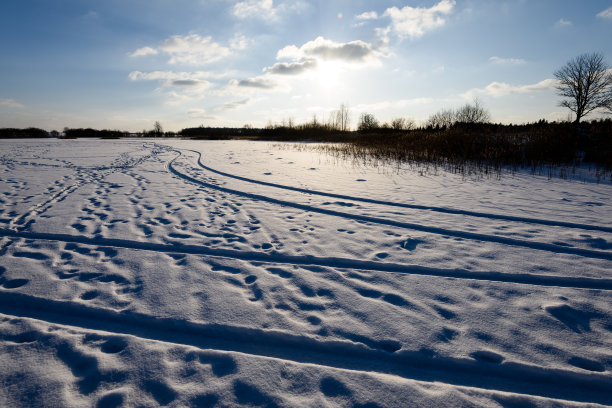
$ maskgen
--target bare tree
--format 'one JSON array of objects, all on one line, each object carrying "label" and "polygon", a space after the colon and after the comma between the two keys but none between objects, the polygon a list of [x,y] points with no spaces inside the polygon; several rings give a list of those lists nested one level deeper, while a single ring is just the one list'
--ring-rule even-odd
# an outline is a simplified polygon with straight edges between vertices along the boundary
[{"label": "bare tree", "polygon": [[378,121],[373,114],[367,113],[362,113],[360,117],[358,128],[359,131],[371,131],[379,128],[379,123]]},{"label": "bare tree", "polygon": [[154,124],[154,126],[153,133],[157,136],[161,136],[163,133],[163,128],[160,122],[158,121],[157,120]]},{"label": "bare tree", "polygon": [[474,99],[472,104],[467,104],[460,108],[455,112],[455,121],[462,123],[486,123],[490,121],[490,115],[487,109],[483,107],[478,99]]},{"label": "bare tree", "polygon": [[344,132],[349,130],[350,114],[349,108],[345,103],[341,104],[339,109],[337,113],[337,121],[339,125],[339,129]]},{"label": "bare tree", "polygon": [[557,89],[559,96],[566,98],[560,102],[560,106],[570,109],[576,116],[575,123],[579,123],[581,118],[587,115],[597,109],[602,108],[610,110],[612,107],[612,73],[603,56],[601,53],[592,53],[588,54],[583,54],[571,60],[564,66],[553,74],[558,81]]},{"label": "bare tree", "polygon": [[451,126],[456,122],[455,116],[455,112],[451,109],[443,109],[434,114],[430,116],[427,122],[427,125],[433,128],[446,128]]},{"label": "bare tree", "polygon": [[392,120],[390,125],[392,129],[396,130],[397,131],[410,130],[415,128],[415,124],[414,120],[410,119],[403,118],[399,117],[401,118],[396,118]]}]

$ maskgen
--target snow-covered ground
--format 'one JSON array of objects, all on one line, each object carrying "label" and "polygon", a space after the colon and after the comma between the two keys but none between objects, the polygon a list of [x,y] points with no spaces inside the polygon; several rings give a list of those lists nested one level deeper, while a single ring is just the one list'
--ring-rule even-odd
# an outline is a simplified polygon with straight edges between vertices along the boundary
[{"label": "snow-covered ground", "polygon": [[412,406],[573,406],[612,405],[612,185],[518,174],[490,179],[473,180],[442,172],[434,175],[408,170],[391,171],[353,166],[307,150],[298,151],[263,142],[154,140],[0,140],[0,406],[104,407],[135,406],[399,407]]}]

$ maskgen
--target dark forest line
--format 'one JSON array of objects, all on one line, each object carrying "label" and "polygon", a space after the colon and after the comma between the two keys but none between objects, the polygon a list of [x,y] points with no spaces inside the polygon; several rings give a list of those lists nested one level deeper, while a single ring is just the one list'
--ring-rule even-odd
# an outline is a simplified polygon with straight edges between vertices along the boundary
[{"label": "dark forest line", "polygon": [[296,126],[277,125],[264,128],[236,128],[204,127],[186,128],[178,132],[159,132],[151,131],[135,133],[115,130],[77,129],[65,129],[62,133],[33,128],[21,129],[5,128],[0,130],[0,138],[56,138],[65,139],[88,138],[115,139],[133,137],[159,137],[201,140],[225,140],[236,139],[298,142],[303,141],[326,143],[340,143],[341,145],[327,147],[330,152],[355,158],[397,161],[404,162],[408,161],[449,164],[453,166],[462,166],[468,162],[479,167],[498,169],[504,166],[531,167],[546,165],[566,165],[575,166],[584,163],[591,163],[606,171],[612,171],[612,118],[579,123],[541,121],[522,125],[482,123],[468,123],[456,122],[449,126],[427,126],[403,130],[385,126],[365,128],[355,131],[341,131],[336,127],[314,122]]}]

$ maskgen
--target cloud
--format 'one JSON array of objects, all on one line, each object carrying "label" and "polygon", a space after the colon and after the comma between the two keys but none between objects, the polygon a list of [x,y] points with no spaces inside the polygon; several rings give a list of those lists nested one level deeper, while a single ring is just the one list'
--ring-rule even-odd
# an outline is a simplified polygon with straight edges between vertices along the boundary
[{"label": "cloud", "polygon": [[[203,65],[215,62],[232,54],[232,50],[213,41],[211,36],[203,37],[196,34],[185,35],[187,36],[175,35],[161,41],[157,48],[153,48],[148,46],[140,48],[129,54],[132,57],[139,57],[163,53],[170,56],[168,64]],[[238,49],[243,46],[243,42],[233,39],[230,43]]]},{"label": "cloud", "polygon": [[401,38],[409,36],[412,40],[423,36],[425,32],[444,25],[447,21],[442,17],[451,13],[455,4],[455,0],[441,0],[440,2],[429,8],[404,6],[401,10],[396,7],[388,8],[382,15],[391,19],[391,24],[384,32],[392,31]]},{"label": "cloud", "polygon": [[173,91],[168,93],[168,99],[166,100],[166,104],[171,105],[176,105],[185,102],[190,101],[194,99],[194,97],[185,94],[181,94]]},{"label": "cloud", "polygon": [[246,36],[237,34],[229,41],[230,47],[234,50],[244,50],[248,47],[251,42]]},{"label": "cloud", "polygon": [[467,99],[472,99],[478,95],[485,95],[495,97],[502,97],[511,94],[523,94],[535,92],[544,91],[555,89],[558,81],[554,79],[546,79],[534,84],[514,86],[503,82],[492,82],[484,88],[474,88],[461,95],[463,97]]},{"label": "cloud", "polygon": [[194,88],[203,88],[201,87],[207,88],[211,85],[208,81],[189,79],[183,79],[181,80],[175,80],[171,81],[171,85],[179,87]]},{"label": "cloud", "polygon": [[230,49],[222,46],[212,40],[211,36],[203,37],[195,34],[185,36],[175,35],[165,40],[160,44],[159,49],[163,52],[170,55],[169,64],[178,64],[201,65],[217,61],[231,54]]},{"label": "cloud", "polygon": [[209,78],[212,76],[211,73],[203,71],[186,72],[164,71],[140,72],[142,71],[132,71],[128,76],[130,80],[134,81],[147,80],[168,80],[172,81],[177,80],[196,80]]},{"label": "cloud", "polygon": [[0,99],[0,106],[12,108],[24,108],[24,105],[15,101],[16,100],[10,99]]},{"label": "cloud", "polygon": [[299,48],[294,45],[287,46],[277,52],[277,59],[289,58],[294,59],[307,59],[316,58],[327,61],[332,60],[340,60],[353,63],[362,63],[370,61],[377,61],[381,54],[370,44],[360,40],[348,42],[340,43],[329,40],[318,36],[315,40],[307,42]]},{"label": "cloud", "polygon": [[563,18],[562,18],[558,20],[555,25],[558,27],[568,27],[573,25],[574,24],[570,21]]},{"label": "cloud", "polygon": [[270,74],[285,75],[298,75],[307,71],[313,69],[317,67],[317,63],[316,59],[308,59],[306,60],[288,63],[277,63],[270,67],[263,69]]},{"label": "cloud", "polygon": [[372,12],[365,12],[360,14],[354,17],[358,20],[373,20],[378,19],[378,14],[374,11],[370,11]]},{"label": "cloud", "polygon": [[212,83],[205,79],[210,77],[210,73],[200,71],[190,72],[157,71],[147,72],[133,71],[128,76],[131,81],[157,81],[161,83],[158,91],[166,89],[175,89],[167,94],[168,96],[167,104],[174,105],[184,102],[202,98],[207,90],[212,86]]},{"label": "cloud", "polygon": [[308,5],[301,1],[295,1],[293,2],[281,4],[275,8],[273,0],[246,0],[234,4],[233,11],[234,16],[240,19],[255,18],[264,19],[267,21],[273,21],[278,20],[280,14],[293,11],[298,11],[306,7]]},{"label": "cloud", "polygon": [[244,88],[270,89],[276,88],[278,84],[274,81],[269,78],[262,76],[259,77],[249,78],[238,81],[234,80],[230,82],[231,85]]},{"label": "cloud", "polygon": [[249,103],[251,99],[247,98],[242,100],[230,102],[224,104],[216,107],[214,111],[222,111],[233,110],[245,105]]},{"label": "cloud", "polygon": [[193,93],[198,93],[204,91],[212,86],[211,82],[205,79],[211,77],[210,73],[201,71],[191,72],[156,71],[146,73],[138,71],[133,71],[128,76],[131,81],[159,81],[162,83],[162,87],[178,87]]},{"label": "cloud", "polygon": [[233,10],[233,14],[237,17],[241,19],[245,19],[251,17],[255,17],[267,15],[271,19],[277,19],[277,14],[276,16],[277,10],[273,6],[273,0],[247,0],[235,4]]},{"label": "cloud", "polygon": [[521,65],[526,63],[527,62],[523,59],[517,58],[502,58],[497,56],[493,56],[488,59],[493,63],[503,65]]},{"label": "cloud", "polygon": [[216,117],[208,115],[206,111],[206,110],[199,108],[193,108],[195,109],[190,109],[187,113],[188,117],[194,119],[203,119],[212,120],[216,119]]},{"label": "cloud", "polygon": [[597,14],[597,17],[600,18],[605,19],[612,20],[612,6],[611,6]]},{"label": "cloud", "polygon": [[131,57],[141,57],[151,55],[157,55],[158,51],[155,49],[151,47],[147,46],[140,48],[131,53],[127,54]]}]

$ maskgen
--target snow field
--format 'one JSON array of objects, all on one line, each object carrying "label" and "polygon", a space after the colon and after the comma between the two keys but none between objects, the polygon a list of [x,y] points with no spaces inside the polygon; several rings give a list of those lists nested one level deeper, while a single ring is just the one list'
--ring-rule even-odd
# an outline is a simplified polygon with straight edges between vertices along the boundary
[{"label": "snow field", "polygon": [[318,154],[254,142],[41,140],[35,141],[1,141],[0,183],[0,352],[9,363],[0,369],[0,400],[4,405],[93,406],[396,406],[475,406],[612,404],[612,320],[611,315],[612,215],[609,184],[558,180],[522,174],[495,179],[473,180],[446,173],[425,176],[409,170],[390,172],[336,162]]}]

